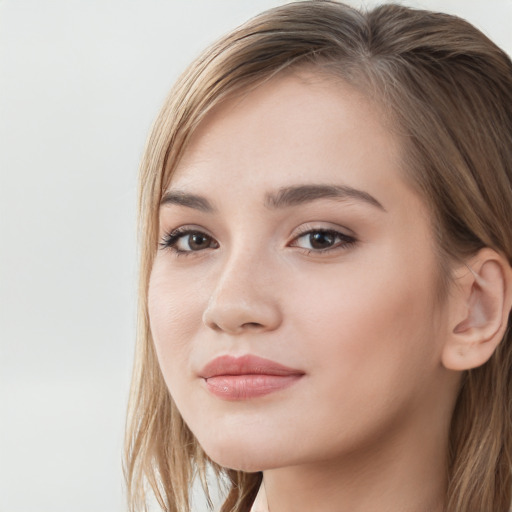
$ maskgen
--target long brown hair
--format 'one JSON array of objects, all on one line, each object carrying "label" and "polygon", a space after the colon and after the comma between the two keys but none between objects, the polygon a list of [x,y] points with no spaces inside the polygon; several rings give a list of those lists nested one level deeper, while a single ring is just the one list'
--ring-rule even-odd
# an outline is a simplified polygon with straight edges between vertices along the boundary
[{"label": "long brown hair", "polygon": [[[248,510],[261,481],[261,475],[224,469],[209,460],[181,418],[166,387],[159,368],[150,331],[147,306],[148,282],[158,241],[158,209],[161,196],[194,131],[206,114],[229,94],[252,87],[293,66],[312,66],[319,72],[337,76],[366,93],[390,120],[394,131],[404,141],[406,154],[403,166],[409,180],[431,208],[441,263],[465,257],[486,246],[503,253],[512,264],[512,63],[505,53],[474,27],[457,17],[385,4],[365,13],[329,0],[313,0],[288,4],[261,14],[214,44],[185,71],[171,92],[153,128],[143,160],[140,179],[140,233],[141,255],[138,341],[127,424],[125,470],[131,511],[143,510],[147,483],[165,512],[188,512],[190,485],[197,471],[207,493],[206,468],[210,465],[227,487],[227,497],[221,511],[241,512]],[[486,364],[465,374],[452,421],[449,461],[449,483],[445,510],[452,512],[508,512],[511,500],[512,434],[512,341],[509,329],[495,354]],[[441,264],[446,281],[449,277],[449,266]]]}]

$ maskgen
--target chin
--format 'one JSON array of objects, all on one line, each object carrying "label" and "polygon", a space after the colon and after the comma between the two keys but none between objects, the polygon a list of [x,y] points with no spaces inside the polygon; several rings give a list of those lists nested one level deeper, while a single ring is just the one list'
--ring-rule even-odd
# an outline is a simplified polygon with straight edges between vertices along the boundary
[{"label": "chin", "polygon": [[199,443],[209,458],[218,465],[224,468],[251,473],[272,469],[286,465],[286,462],[279,457],[274,448],[260,446],[256,443],[252,443],[246,440],[243,443],[233,442],[211,443]]}]

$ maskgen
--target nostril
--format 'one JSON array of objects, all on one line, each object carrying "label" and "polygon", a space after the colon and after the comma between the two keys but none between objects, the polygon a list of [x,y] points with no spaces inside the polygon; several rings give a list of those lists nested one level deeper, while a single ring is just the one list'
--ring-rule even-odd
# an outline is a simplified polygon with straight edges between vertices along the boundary
[{"label": "nostril", "polygon": [[262,324],[255,322],[254,322],[243,323],[242,327],[255,328],[259,328],[263,327]]},{"label": "nostril", "polygon": [[219,332],[223,330],[222,329],[217,323],[211,323],[209,327],[215,331]]}]

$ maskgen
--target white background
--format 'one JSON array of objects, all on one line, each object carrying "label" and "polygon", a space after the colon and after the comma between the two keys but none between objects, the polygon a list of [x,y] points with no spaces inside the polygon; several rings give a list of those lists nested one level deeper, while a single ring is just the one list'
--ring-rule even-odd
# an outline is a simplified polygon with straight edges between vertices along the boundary
[{"label": "white background", "polygon": [[[171,84],[183,68],[208,43],[257,12],[287,2],[265,0],[0,0],[0,512],[117,512],[126,511],[120,462],[125,411],[134,344],[136,280],[135,212],[137,171],[148,130]],[[512,54],[512,0],[423,0],[404,3],[458,14],[476,25]]]}]

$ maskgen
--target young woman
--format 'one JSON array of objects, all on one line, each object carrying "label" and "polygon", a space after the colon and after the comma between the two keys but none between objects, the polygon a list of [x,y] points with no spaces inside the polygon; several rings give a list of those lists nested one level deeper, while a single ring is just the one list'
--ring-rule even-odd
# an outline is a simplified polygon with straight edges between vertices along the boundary
[{"label": "young woman", "polygon": [[191,65],[174,88],[153,129],[142,166],[140,208],[142,255],[140,298],[140,331],[127,438],[127,478],[132,511],[142,509],[146,479],[164,511],[189,511],[189,488],[197,470],[206,488],[205,470],[210,465],[228,488],[222,511],[423,512],[507,512],[511,501],[511,383],[512,341],[507,329],[512,302],[512,63],[507,56],[474,27],[455,17],[387,4],[364,14],[334,1],[303,1],[263,13],[217,43]]}]

